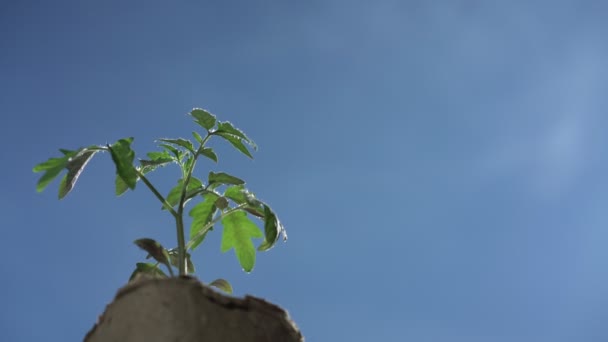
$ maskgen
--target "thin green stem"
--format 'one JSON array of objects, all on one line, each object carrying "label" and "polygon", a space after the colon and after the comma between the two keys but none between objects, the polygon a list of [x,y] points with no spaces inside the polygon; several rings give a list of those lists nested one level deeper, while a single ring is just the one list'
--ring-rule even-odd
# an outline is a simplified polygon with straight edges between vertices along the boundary
[{"label": "thin green stem", "polygon": [[185,200],[186,202],[187,189],[196,163],[198,156],[211,136],[211,135],[208,131],[207,134],[201,143],[194,155],[192,155],[193,160],[192,160],[186,173],[177,209],[176,225],[178,248],[178,267],[180,276],[187,275],[188,273],[187,267],[185,238],[184,233],[183,215]]},{"label": "thin green stem", "polygon": [[140,170],[135,169],[137,173],[140,178],[144,183],[153,193],[171,214],[173,215],[176,219],[178,214],[158,191],[144,175]]}]

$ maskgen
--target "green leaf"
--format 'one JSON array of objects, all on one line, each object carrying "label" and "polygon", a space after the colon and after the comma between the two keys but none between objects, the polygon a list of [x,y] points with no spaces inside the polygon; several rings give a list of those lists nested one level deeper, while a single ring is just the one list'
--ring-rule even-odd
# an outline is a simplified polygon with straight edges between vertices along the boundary
[{"label": "green leaf", "polygon": [[208,130],[212,129],[215,125],[216,121],[216,117],[212,114],[205,110],[200,108],[194,108],[190,113],[190,114],[200,126]]},{"label": "green leaf", "polygon": [[142,170],[144,170],[148,169],[148,171],[150,171],[157,168],[158,167],[163,166],[169,163],[174,162],[175,158],[170,158],[172,159],[146,160],[140,160],[140,165],[141,163]]},{"label": "green leaf", "polygon": [[223,279],[220,278],[215,280],[208,285],[212,286],[217,288],[228,294],[232,294],[233,293],[233,289],[231,285],[227,280]]},{"label": "green leaf", "polygon": [[283,230],[283,228],[275,213],[271,209],[268,205],[264,205],[264,226],[265,238],[262,244],[258,247],[258,251],[264,251],[268,250],[274,246],[279,237],[279,233]]},{"label": "green leaf", "polygon": [[230,143],[238,150],[249,157],[249,158],[253,159],[252,155],[245,145],[243,144],[241,139],[232,135],[224,133],[217,133],[217,135],[222,137]]},{"label": "green leaf", "polygon": [[244,211],[236,211],[222,218],[223,232],[221,246],[221,251],[224,252],[234,248],[237,259],[245,272],[249,272],[253,269],[255,262],[256,252],[251,238],[261,238],[263,235],[259,228],[249,219]]},{"label": "green leaf", "polygon": [[188,169],[189,171],[191,167],[195,160],[193,156],[188,156],[183,164],[182,171],[184,177],[186,177],[186,173]]},{"label": "green leaf", "polygon": [[160,263],[164,264],[167,268],[172,277],[173,276],[173,272],[171,268],[169,252],[159,243],[152,239],[147,238],[143,238],[134,241],[135,244],[142,249],[148,252],[150,256]]},{"label": "green leaf", "polygon": [[203,195],[204,199],[190,210],[189,215],[192,219],[190,230],[190,240],[194,241],[190,249],[193,250],[203,241],[208,231],[213,228],[209,226],[206,230],[202,231],[205,226],[211,221],[217,209],[215,202],[219,196],[213,193],[207,193]]},{"label": "green leaf", "polygon": [[252,193],[245,189],[243,185],[239,185],[235,186],[231,186],[226,189],[224,196],[232,200],[239,205],[244,204],[248,205],[242,209],[249,213],[260,218],[264,218],[264,214],[263,203],[256,199]]},{"label": "green leaf", "polygon": [[182,152],[173,146],[172,145],[164,144],[159,144],[159,146],[163,148],[167,151],[173,153],[176,159],[176,161],[180,161],[182,157]]},{"label": "green leaf", "polygon": [[73,151],[61,150],[65,154],[64,157],[58,158],[50,158],[46,161],[38,164],[33,168],[33,172],[37,173],[38,172],[52,170],[59,168],[59,171],[66,166],[68,158],[72,155],[74,155],[79,151]]},{"label": "green leaf", "polygon": [[119,139],[115,144],[107,147],[111,153],[112,158],[116,166],[117,175],[120,176],[127,186],[133,190],[135,188],[138,176],[135,167],[133,166],[133,162],[135,155],[134,151],[132,150],[130,146],[134,138]]},{"label": "green leaf", "polygon": [[73,188],[80,175],[84,168],[91,159],[99,150],[90,150],[85,148],[81,150],[74,156],[69,158],[66,167],[68,170],[67,174],[63,178],[59,187],[59,198],[61,199],[65,197]]},{"label": "green leaf", "polygon": [[168,264],[170,260],[169,255],[166,249],[159,243],[152,239],[147,238],[144,238],[133,241],[137,246],[149,253],[150,256],[160,263]]},{"label": "green leaf", "polygon": [[129,187],[122,178],[118,175],[117,174],[115,181],[115,195],[118,196],[119,196],[126,192],[129,188]]},{"label": "green leaf", "polygon": [[214,161],[217,163],[218,162],[218,158],[212,148],[203,148],[200,152],[199,154],[205,156]]},{"label": "green leaf", "polygon": [[237,149],[249,157],[253,159],[252,155],[243,142],[244,142],[251,146],[255,150],[257,150],[257,146],[250,138],[246,136],[244,132],[232,126],[231,122],[219,122],[217,130],[212,133],[223,138],[233,145]]},{"label": "green leaf", "polygon": [[[178,204],[180,199],[183,187],[184,179],[179,179],[177,185],[173,188],[170,191],[165,200],[173,207]],[[198,179],[194,177],[191,177],[189,183],[187,187],[187,191],[191,191],[197,188],[202,187],[202,182]],[[164,204],[161,209],[166,210]]]},{"label": "green leaf", "polygon": [[218,125],[218,129],[214,132],[217,133],[224,133],[232,135],[237,137],[243,140],[253,147],[255,149],[257,149],[257,145],[248,137],[246,136],[244,132],[239,129],[235,128],[230,122],[226,121],[227,122],[219,122]]},{"label": "green leaf", "polygon": [[60,151],[65,155],[60,158],[50,158],[46,161],[42,163],[38,164],[33,168],[33,172],[37,173],[40,172],[45,171],[42,177],[38,181],[36,190],[39,192],[43,191],[61,172],[68,164],[69,158],[77,154],[81,150],[75,151],[61,149]]},{"label": "green leaf", "polygon": [[192,134],[195,139],[196,139],[199,144],[202,144],[203,143],[203,139],[200,135],[200,134],[195,131],[193,131]]},{"label": "green leaf", "polygon": [[69,150],[65,149],[61,149],[60,147],[59,151],[65,155],[69,155],[68,154],[76,152],[76,151]]},{"label": "green leaf", "polygon": [[163,150],[165,151],[160,151],[148,152],[147,155],[150,160],[145,160],[147,161],[141,160],[140,162],[144,163],[144,162],[152,164],[160,164],[167,163],[175,161],[175,157],[170,154],[167,150]]},{"label": "green leaf", "polygon": [[245,181],[237,177],[228,174],[223,172],[216,173],[212,172],[209,172],[208,179],[208,184],[213,185],[219,184],[234,185],[241,185],[245,183]]},{"label": "green leaf", "polygon": [[149,275],[155,278],[167,278],[167,275],[161,270],[160,269],[157,264],[151,263],[137,263],[136,268],[129,278],[129,282],[130,281],[136,278],[138,274],[144,274]]},{"label": "green leaf", "polygon": [[169,143],[183,147],[190,151],[190,152],[194,154],[195,153],[194,148],[192,142],[186,139],[180,138],[176,138],[178,139],[159,139],[159,141],[161,141]]},{"label": "green leaf", "polygon": [[232,200],[237,204],[241,204],[246,202],[245,192],[246,192],[244,185],[235,185],[233,186],[227,187],[224,193],[224,196]]},{"label": "green leaf", "polygon": [[[168,252],[170,259],[171,265],[172,265],[177,268],[179,268],[178,260],[179,256],[179,253],[177,249],[173,249],[168,251]],[[195,268],[191,260],[191,256],[190,253],[186,253],[186,259],[188,272],[186,273],[193,273],[195,272]]]},{"label": "green leaf", "polygon": [[[167,163],[177,162],[176,157],[172,156],[167,150],[160,152],[152,152],[146,153],[151,160],[147,160],[141,159],[140,161],[141,167],[135,168],[140,171],[144,175],[150,172],[155,170],[159,167],[165,166]],[[116,177],[116,195],[119,196],[125,192],[128,188],[125,182],[120,177]],[[139,180],[139,177],[136,179]]]}]

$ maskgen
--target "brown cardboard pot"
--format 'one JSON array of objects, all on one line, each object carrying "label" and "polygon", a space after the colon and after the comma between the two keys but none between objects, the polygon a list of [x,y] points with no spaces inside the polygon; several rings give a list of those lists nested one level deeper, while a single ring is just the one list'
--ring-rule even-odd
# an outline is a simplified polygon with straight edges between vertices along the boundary
[{"label": "brown cardboard pot", "polygon": [[204,285],[190,276],[164,279],[145,279],[131,283],[119,290],[113,302],[109,304],[97,323],[85,337],[84,342],[213,342],[231,341],[248,342],[275,341],[292,342],[305,340],[285,310],[264,300],[249,296],[238,298],[226,296]]}]

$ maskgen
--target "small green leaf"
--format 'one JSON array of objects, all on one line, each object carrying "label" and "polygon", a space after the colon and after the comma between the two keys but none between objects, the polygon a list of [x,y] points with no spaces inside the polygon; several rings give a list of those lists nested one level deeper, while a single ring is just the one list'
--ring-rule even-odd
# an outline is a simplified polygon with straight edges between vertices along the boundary
[{"label": "small green leaf", "polygon": [[[173,249],[168,251],[171,263],[174,267],[179,268],[178,261],[179,253],[177,249]],[[191,260],[191,256],[190,253],[186,253],[186,259],[188,272],[186,273],[195,273],[195,268]]]},{"label": "small green leaf", "polygon": [[169,263],[169,256],[167,250],[163,248],[161,244],[152,239],[147,238],[143,238],[133,241],[137,246],[149,253],[149,255],[159,262],[164,264]]},{"label": "small green leaf", "polygon": [[262,244],[258,247],[258,251],[264,251],[268,250],[274,246],[279,237],[279,233],[283,230],[283,228],[275,213],[271,209],[268,205],[264,205],[264,224],[265,238]]},{"label": "small green leaf", "polygon": [[244,211],[236,211],[222,218],[223,232],[221,246],[221,251],[224,252],[234,248],[237,259],[245,272],[249,272],[253,269],[255,262],[256,252],[251,238],[263,238],[263,234],[257,226],[249,219]]},{"label": "small green leaf", "polygon": [[192,221],[190,229],[190,240],[194,241],[190,249],[193,250],[204,240],[206,233],[213,227],[209,227],[203,231],[203,229],[212,219],[217,209],[215,202],[219,196],[213,193],[207,193],[203,195],[203,201],[194,206],[189,212],[189,216],[192,217]]},{"label": "small green leaf", "polygon": [[59,199],[64,198],[73,188],[80,175],[84,168],[91,159],[99,150],[90,150],[85,148],[81,150],[74,156],[69,158],[66,167],[68,170],[67,174],[63,178],[59,187]]},{"label": "small green leaf", "polygon": [[191,156],[188,156],[185,161],[183,165],[182,170],[184,176],[185,178],[187,170],[190,170],[191,166],[195,159]]},{"label": "small green leaf", "polygon": [[127,184],[124,181],[119,175],[117,175],[115,181],[115,195],[118,196],[119,196],[126,192],[129,188]]},{"label": "small green leaf", "polygon": [[212,172],[209,172],[208,179],[208,184],[213,185],[217,184],[236,185],[241,185],[245,183],[245,181],[237,177],[228,174],[223,172],[216,173]]},{"label": "small green leaf", "polygon": [[246,136],[244,132],[239,129],[235,128],[230,122],[226,121],[227,122],[219,122],[218,125],[218,129],[214,132],[217,133],[224,133],[232,135],[237,137],[243,140],[253,147],[251,148],[257,149],[257,145],[248,137]]},{"label": "small green leaf", "polygon": [[200,135],[200,134],[195,131],[193,131],[192,134],[195,139],[196,139],[199,144],[202,144],[203,143],[203,139]]},{"label": "small green leaf", "polygon": [[195,122],[196,122],[202,127],[208,130],[212,129],[215,125],[216,121],[216,117],[212,114],[205,110],[200,108],[194,108],[190,113],[191,116],[195,118]]},{"label": "small green leaf", "polygon": [[[163,163],[153,161],[139,160],[142,165],[141,167],[136,167],[136,169],[140,171],[144,175],[152,171],[161,166],[167,165]],[[115,193],[117,197],[121,195],[128,190],[129,187],[119,175],[117,175],[115,181]],[[137,179],[139,181],[139,175]]]},{"label": "small green leaf", "polygon": [[174,162],[175,158],[170,158],[172,159],[168,159],[148,160],[140,160],[140,165],[141,163],[142,170],[148,169],[152,170],[155,169],[160,166],[163,166],[169,163]]},{"label": "small green leaf", "polygon": [[191,153],[195,153],[194,148],[192,142],[186,139],[180,138],[176,138],[178,139],[159,139],[159,141],[161,141],[169,143],[183,147],[190,151]]},{"label": "small green leaf", "polygon": [[111,153],[112,158],[116,166],[116,172],[128,186],[131,190],[135,189],[138,176],[135,167],[133,166],[133,162],[135,155],[134,151],[132,150],[130,146],[134,138],[119,139],[115,144],[107,147]]},{"label": "small green leaf", "polygon": [[235,147],[238,150],[249,157],[249,158],[253,159],[252,155],[245,145],[243,144],[241,139],[233,135],[225,133],[217,133],[217,135],[222,137]]},{"label": "small green leaf", "polygon": [[68,154],[76,152],[76,151],[69,150],[65,149],[61,149],[60,147],[59,151],[65,155],[69,155]]},{"label": "small green leaf", "polygon": [[150,160],[145,162],[158,164],[159,163],[166,163],[170,162],[175,161],[175,157],[170,154],[169,151],[165,150],[164,151],[160,151],[148,152],[147,155]]},{"label": "small green leaf", "polygon": [[223,138],[233,145],[237,149],[249,157],[253,159],[253,157],[243,142],[244,142],[251,146],[255,150],[257,150],[257,146],[250,138],[246,136],[244,132],[236,128],[229,122],[219,122],[217,130],[212,133]]},{"label": "small green leaf", "polygon": [[218,158],[212,148],[204,148],[200,151],[200,155],[201,155],[205,156],[214,161],[217,163],[218,162]]},{"label": "small green leaf", "polygon": [[67,165],[70,157],[74,156],[81,150],[73,151],[62,149],[59,150],[65,155],[60,158],[50,158],[46,161],[42,163],[38,164],[33,168],[33,172],[37,173],[40,172],[45,171],[42,177],[38,181],[36,190],[39,192],[43,191],[61,172]]},{"label": "small green leaf", "polygon": [[164,264],[168,269],[171,275],[173,276],[173,272],[171,268],[170,261],[170,257],[168,251],[159,243],[152,239],[147,238],[143,238],[133,241],[137,246],[149,253],[149,257],[150,256],[160,263]]},{"label": "small green leaf", "polygon": [[223,279],[220,278],[215,280],[208,285],[212,286],[217,288],[228,294],[232,294],[233,293],[233,289],[231,285],[227,280]]},{"label": "small green leaf", "polygon": [[167,151],[173,153],[176,159],[176,161],[180,161],[183,155],[181,151],[174,147],[174,146],[166,144],[159,144],[159,146],[163,148]]},{"label": "small green leaf", "polygon": [[[179,202],[183,187],[183,179],[180,179],[175,187],[171,189],[169,193],[166,198],[166,201],[173,207],[179,203]],[[186,191],[190,191],[197,188],[202,187],[202,182],[198,179],[194,177],[191,177]],[[162,209],[165,210],[165,206],[163,205]]]},{"label": "small green leaf", "polygon": [[167,275],[161,270],[160,269],[157,264],[151,263],[137,263],[136,268],[129,278],[129,282],[130,281],[136,278],[138,274],[144,274],[149,275],[155,278],[167,278]]}]

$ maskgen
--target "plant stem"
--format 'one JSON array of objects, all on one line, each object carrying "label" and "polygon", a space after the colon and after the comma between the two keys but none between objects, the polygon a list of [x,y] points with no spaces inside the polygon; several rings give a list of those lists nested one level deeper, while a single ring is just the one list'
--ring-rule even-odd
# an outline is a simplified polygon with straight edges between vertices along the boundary
[{"label": "plant stem", "polygon": [[195,153],[192,157],[193,159],[186,173],[177,209],[176,224],[178,248],[178,267],[180,276],[186,275],[188,274],[186,257],[186,250],[184,231],[183,216],[184,206],[186,199],[187,190],[198,156],[211,136],[211,133],[207,132],[207,134],[203,140]]},{"label": "plant stem", "polygon": [[170,213],[171,213],[176,219],[178,214],[165,199],[144,175],[141,171],[135,169],[137,173],[140,178],[153,193]]}]

